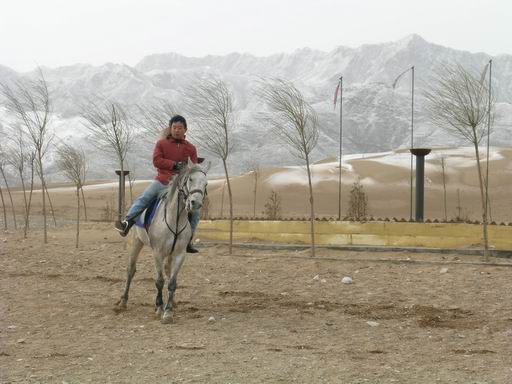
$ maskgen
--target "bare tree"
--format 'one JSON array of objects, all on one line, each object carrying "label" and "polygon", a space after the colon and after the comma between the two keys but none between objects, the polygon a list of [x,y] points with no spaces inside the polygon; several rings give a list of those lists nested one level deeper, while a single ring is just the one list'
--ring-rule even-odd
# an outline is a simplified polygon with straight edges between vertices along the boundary
[{"label": "bare tree", "polygon": [[273,113],[269,118],[270,124],[274,127],[274,131],[279,138],[286,144],[291,153],[299,159],[305,162],[308,179],[309,191],[311,234],[311,245],[312,257],[315,257],[315,214],[312,181],[311,162],[311,153],[317,144],[319,133],[317,116],[315,111],[305,99],[301,92],[290,82],[279,79],[272,79],[274,80],[262,81],[257,93],[260,98],[269,105]]},{"label": "bare tree", "polygon": [[77,249],[79,244],[80,212],[80,192],[86,177],[85,172],[87,167],[85,153],[80,149],[75,148],[67,144],[61,144],[57,149],[57,165],[58,167],[68,179],[74,183],[76,187],[77,205],[76,228],[76,239],[75,246]]},{"label": "bare tree", "polygon": [[13,201],[11,192],[8,181],[6,176],[6,172],[5,168],[7,164],[7,155],[0,147],[0,174],[1,174],[5,184],[8,195],[10,200],[13,218],[14,229],[17,230],[17,226],[16,215],[15,207]]},{"label": "bare tree", "polygon": [[46,201],[46,197],[44,192],[46,187],[44,169],[44,159],[53,136],[49,130],[49,124],[51,113],[51,105],[49,92],[47,84],[41,69],[39,69],[39,76],[34,80],[27,82],[18,82],[12,87],[2,84],[2,93],[6,100],[6,104],[7,108],[21,125],[28,135],[36,155],[35,159],[39,177],[41,182],[42,196],[43,226],[43,235],[44,243],[47,243]]},{"label": "bare tree", "polygon": [[121,197],[118,208],[118,220],[123,220],[125,211],[124,192],[125,185],[124,181],[125,161],[127,153],[133,142],[133,128],[122,106],[115,102],[103,99],[89,100],[88,104],[81,106],[81,115],[86,121],[85,125],[92,137],[92,142],[95,147],[115,158],[118,163],[122,178],[120,195]]},{"label": "bare tree", "polygon": [[494,97],[488,91],[487,81],[484,76],[467,70],[460,65],[446,65],[436,71],[432,84],[426,91],[427,109],[433,122],[438,125],[445,128],[448,132],[465,140],[473,145],[475,152],[480,190],[482,209],[484,248],[484,258],[488,261],[488,248],[487,213],[486,194],[484,188],[485,181],[481,167],[479,144],[483,137],[487,133],[486,124],[488,116],[492,119],[494,115]]},{"label": "bare tree", "polygon": [[[73,150],[77,151],[83,157],[84,161],[81,162],[82,166],[82,170],[81,171],[82,175],[82,179],[80,185],[80,192],[82,200],[83,212],[84,221],[88,221],[87,211],[87,207],[84,190],[84,186],[86,182],[86,180],[88,169],[88,164],[86,160],[85,154],[82,149],[75,148],[67,144],[61,144],[61,147],[57,149],[57,156],[62,152],[62,148],[65,148],[65,152],[69,152]],[[78,166],[78,156],[74,155],[73,157],[76,161]],[[68,177],[68,179],[73,180]],[[65,172],[62,169],[60,170]]]},{"label": "bare tree", "polygon": [[246,169],[251,173],[254,178],[253,202],[253,218],[257,217],[256,216],[257,191],[258,184],[258,180],[260,173],[260,164],[257,158],[252,158],[247,162],[246,167]]},{"label": "bare tree", "polygon": [[172,116],[176,115],[177,108],[166,100],[164,99],[158,98],[149,104],[141,105],[136,105],[136,115],[137,113],[136,121],[137,125],[141,127],[143,131],[146,135],[144,136],[146,141],[152,144],[161,136],[163,132],[169,129],[169,121]]},{"label": "bare tree", "polygon": [[27,149],[28,144],[25,138],[25,134],[19,125],[10,131],[11,144],[7,151],[7,161],[17,173],[21,183],[22,189],[25,212],[24,216],[25,220],[24,225],[24,237],[27,238],[29,210],[25,180],[25,172],[27,163],[29,156]]},{"label": "bare tree", "polygon": [[233,146],[232,134],[235,123],[233,111],[233,96],[225,82],[219,79],[207,79],[186,89],[185,96],[185,103],[187,110],[198,127],[198,131],[199,146],[221,159],[227,184],[230,210],[230,220],[229,253],[232,254],[233,230],[233,203],[232,192],[228,169],[227,160]]}]

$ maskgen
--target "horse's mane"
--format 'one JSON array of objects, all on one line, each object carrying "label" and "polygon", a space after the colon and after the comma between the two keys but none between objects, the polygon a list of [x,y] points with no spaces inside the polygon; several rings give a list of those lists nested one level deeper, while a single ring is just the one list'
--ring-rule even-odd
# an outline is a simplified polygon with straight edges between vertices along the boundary
[{"label": "horse's mane", "polygon": [[165,188],[162,197],[165,193],[165,199],[171,200],[179,186],[182,180],[191,173],[196,170],[203,170],[199,164],[193,164],[186,168],[181,172],[174,177],[172,179],[169,183],[166,189]]}]

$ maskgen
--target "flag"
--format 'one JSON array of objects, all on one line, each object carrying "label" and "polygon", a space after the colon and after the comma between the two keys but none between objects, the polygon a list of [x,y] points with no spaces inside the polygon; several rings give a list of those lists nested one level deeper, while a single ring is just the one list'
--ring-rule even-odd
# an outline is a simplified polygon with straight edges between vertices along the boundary
[{"label": "flag", "polygon": [[392,85],[392,88],[395,89],[398,82],[401,77],[413,67],[409,68],[404,71],[399,75],[397,77],[394,81]]},{"label": "flag", "polygon": [[340,87],[340,83],[342,82],[338,82],[335,92],[334,97],[334,109],[336,106],[338,94]]},{"label": "flag", "polygon": [[487,63],[484,68],[481,74],[480,83],[482,86],[485,80],[486,76],[486,75],[489,65],[489,63]]}]

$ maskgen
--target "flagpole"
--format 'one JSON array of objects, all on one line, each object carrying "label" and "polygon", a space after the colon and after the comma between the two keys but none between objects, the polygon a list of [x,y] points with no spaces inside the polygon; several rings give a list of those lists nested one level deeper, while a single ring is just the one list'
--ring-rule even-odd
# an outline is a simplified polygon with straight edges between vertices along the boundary
[{"label": "flagpole", "polygon": [[339,173],[338,194],[338,221],[341,221],[341,189],[342,157],[342,106],[343,84],[343,76],[339,77],[340,84],[340,132],[339,136],[340,140],[339,147]]},{"label": "flagpole", "polygon": [[[414,129],[414,87],[415,69],[413,65],[411,68],[412,72],[411,95],[411,149],[415,148],[414,147],[413,135]],[[411,151],[410,162],[410,221],[412,221],[412,216],[413,196],[413,155]]]},{"label": "flagpole", "polygon": [[488,192],[489,184],[489,161],[490,139],[491,115],[490,117],[491,109],[491,98],[492,94],[491,92],[492,70],[492,58],[489,62],[489,69],[488,102],[488,115],[487,144],[486,167],[486,175],[485,186],[486,190],[485,197],[486,201],[485,206],[485,217],[487,222],[489,200]]},{"label": "flagpole", "polygon": [[[415,72],[415,68],[416,67],[412,66],[401,73],[397,76],[392,84],[392,88],[395,89],[401,77],[406,73],[411,70],[411,114],[411,134],[410,149],[414,149],[414,139],[413,141],[414,135],[414,88]],[[410,164],[410,221],[412,221],[413,191],[413,155],[411,151]]]}]

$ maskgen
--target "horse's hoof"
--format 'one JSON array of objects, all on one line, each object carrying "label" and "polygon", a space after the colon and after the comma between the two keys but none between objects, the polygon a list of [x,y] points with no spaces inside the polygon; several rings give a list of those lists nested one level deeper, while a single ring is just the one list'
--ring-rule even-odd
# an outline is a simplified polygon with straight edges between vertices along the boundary
[{"label": "horse's hoof", "polygon": [[113,309],[116,313],[124,311],[126,311],[127,307],[127,303],[121,298],[116,304]]},{"label": "horse's hoof", "polygon": [[162,315],[161,323],[164,324],[169,324],[173,323],[173,314],[169,312],[165,312],[163,316]]},{"label": "horse's hoof", "polygon": [[162,307],[157,307],[155,310],[155,316],[160,317],[162,316],[164,312],[164,308]]}]

